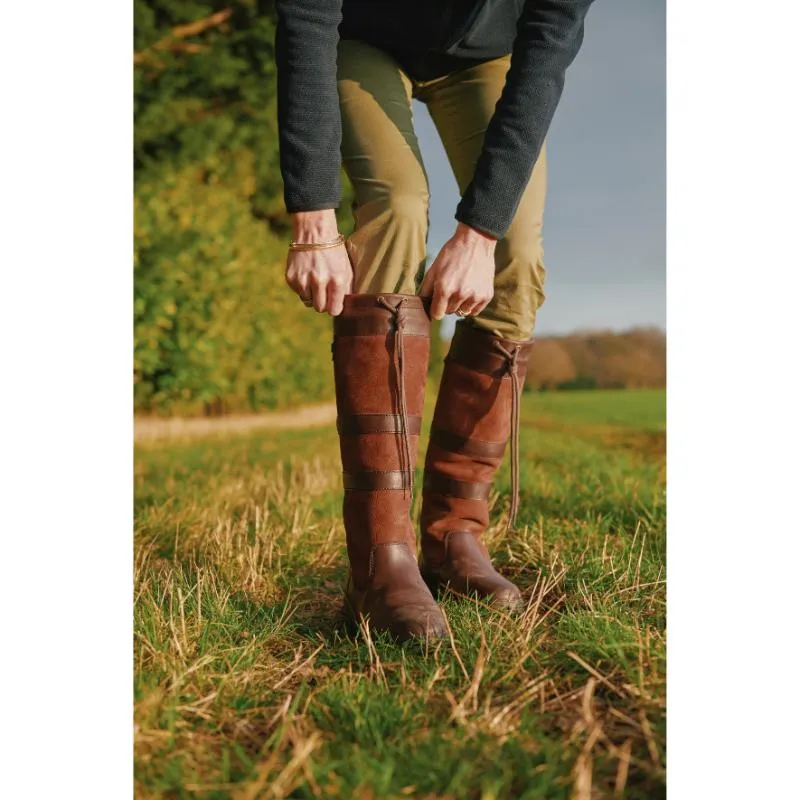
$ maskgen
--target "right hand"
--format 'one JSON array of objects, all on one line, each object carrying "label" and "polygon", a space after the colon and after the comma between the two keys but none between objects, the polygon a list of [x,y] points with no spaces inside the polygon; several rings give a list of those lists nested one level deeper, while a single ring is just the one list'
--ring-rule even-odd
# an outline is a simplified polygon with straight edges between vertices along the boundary
[{"label": "right hand", "polygon": [[[312,308],[321,313],[326,312],[333,316],[339,315],[343,309],[343,298],[352,290],[353,272],[346,248],[343,244],[337,247],[321,250],[289,251],[286,269],[286,282],[303,300],[310,299]],[[328,241],[337,238],[338,229],[334,210],[293,213],[293,240],[299,242]]]}]

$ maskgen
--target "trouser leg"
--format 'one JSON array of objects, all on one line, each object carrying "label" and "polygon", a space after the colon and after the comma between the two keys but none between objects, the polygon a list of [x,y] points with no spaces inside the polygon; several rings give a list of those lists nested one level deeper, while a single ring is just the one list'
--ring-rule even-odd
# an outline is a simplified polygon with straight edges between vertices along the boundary
[{"label": "trouser leg", "polygon": [[411,102],[412,82],[393,58],[381,50],[356,40],[342,40],[338,55],[338,84],[343,131],[342,142],[342,161],[355,193],[355,228],[347,244],[354,271],[353,293],[393,292],[403,294],[415,294],[425,265],[428,221],[428,185],[417,138],[413,130]]},{"label": "trouser leg", "polygon": [[[498,241],[495,254],[495,277],[493,298],[484,310],[472,323],[504,339],[525,341],[531,338],[538,309],[544,301],[545,269],[543,259],[542,230],[547,178],[546,152],[543,148],[531,175],[513,220],[504,238]],[[482,147],[485,133],[503,88],[509,63],[509,56],[486,62],[430,83],[417,92],[419,99],[426,103],[442,140],[460,190],[462,194],[471,182]]]}]

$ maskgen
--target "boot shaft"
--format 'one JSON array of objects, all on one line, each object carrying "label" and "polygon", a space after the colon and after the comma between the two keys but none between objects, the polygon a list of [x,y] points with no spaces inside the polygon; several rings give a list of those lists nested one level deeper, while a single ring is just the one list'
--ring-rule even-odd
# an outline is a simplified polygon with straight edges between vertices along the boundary
[{"label": "boot shaft", "polygon": [[344,489],[343,513],[353,580],[359,588],[369,583],[373,548],[377,545],[404,542],[415,552],[415,538],[409,517],[413,479],[429,358],[430,319],[423,298],[405,295],[379,294],[346,296],[343,313],[334,319],[333,358]]},{"label": "boot shaft", "polygon": [[426,459],[421,526],[425,558],[439,563],[444,557],[444,542],[448,532],[459,531],[480,535],[489,524],[488,499],[494,476],[502,460],[507,442],[512,439],[512,517],[516,509],[517,471],[518,405],[533,342],[515,342],[501,339],[470,324],[461,323],[456,326],[456,332],[447,357],[437,400]]}]

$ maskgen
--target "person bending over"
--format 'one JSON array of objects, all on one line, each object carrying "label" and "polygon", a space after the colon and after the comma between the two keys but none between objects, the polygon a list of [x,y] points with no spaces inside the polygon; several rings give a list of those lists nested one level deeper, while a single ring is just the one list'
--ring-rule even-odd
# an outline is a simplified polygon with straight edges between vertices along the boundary
[{"label": "person bending over", "polygon": [[[545,137],[561,95],[566,71],[582,44],[587,0],[279,0],[276,46],[280,156],[285,202],[294,222],[285,278],[307,306],[334,316],[333,360],[344,489],[343,514],[350,568],[344,603],[352,618],[399,638],[445,636],[446,624],[431,591],[447,585],[458,594],[474,594],[510,611],[521,606],[520,590],[495,570],[481,536],[489,523],[488,496],[507,443],[511,438],[512,490],[509,524],[513,526],[518,504],[518,405],[531,351],[535,315],[543,300],[542,224],[546,185]],[[461,193],[454,232],[425,274],[429,187],[412,121],[412,97],[426,104],[441,138]],[[448,313],[461,316],[445,364],[431,428],[422,491],[420,560],[410,516],[411,493],[428,367],[430,321]],[[335,210],[340,203],[339,166],[343,165],[354,189],[355,232],[346,240],[338,232]]]}]

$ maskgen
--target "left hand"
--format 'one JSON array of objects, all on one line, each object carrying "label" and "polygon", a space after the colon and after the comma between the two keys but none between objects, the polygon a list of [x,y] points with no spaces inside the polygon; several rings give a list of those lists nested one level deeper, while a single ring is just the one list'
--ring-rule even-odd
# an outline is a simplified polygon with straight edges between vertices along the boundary
[{"label": "left hand", "polygon": [[495,268],[494,255],[496,240],[460,222],[453,237],[444,245],[424,278],[420,292],[421,296],[432,296],[431,315],[433,319],[441,320],[445,314],[460,311],[464,315],[477,316],[493,297]]}]

